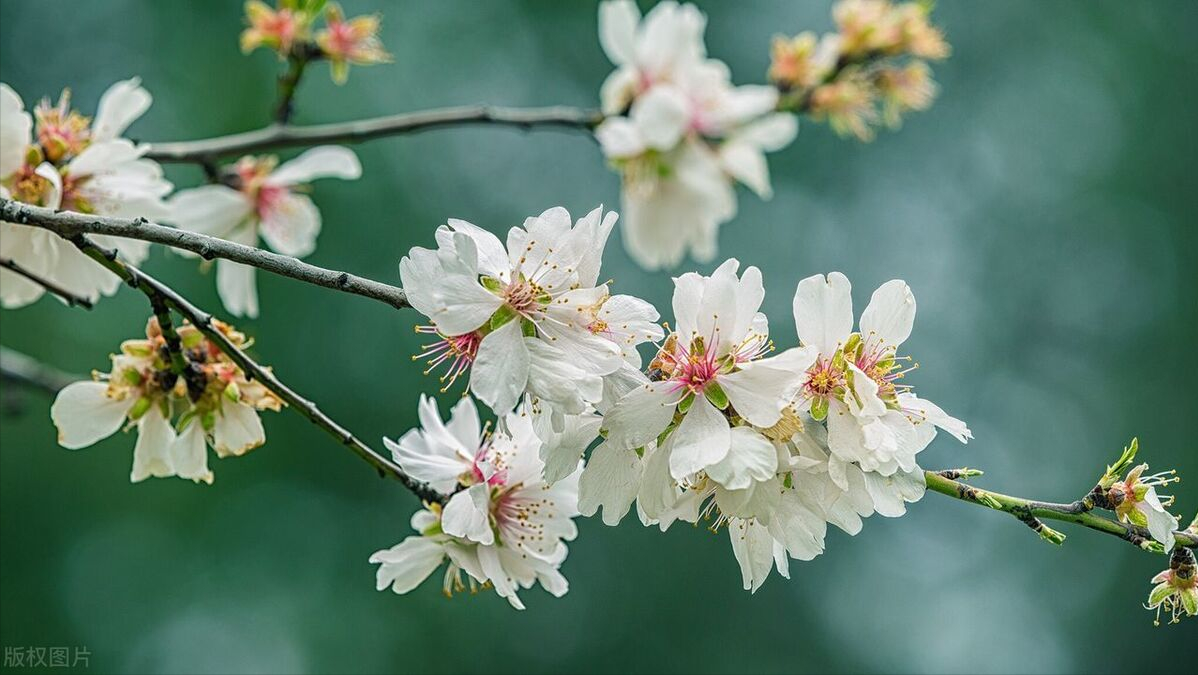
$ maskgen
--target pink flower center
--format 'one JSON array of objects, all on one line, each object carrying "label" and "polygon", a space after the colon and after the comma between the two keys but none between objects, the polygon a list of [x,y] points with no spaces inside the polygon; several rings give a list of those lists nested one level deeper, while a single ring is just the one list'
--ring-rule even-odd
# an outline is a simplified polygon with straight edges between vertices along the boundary
[{"label": "pink flower center", "polygon": [[677,342],[675,353],[663,355],[659,358],[673,371],[669,379],[674,385],[674,391],[687,390],[696,394],[701,394],[709,383],[716,379],[721,370],[721,365],[718,360],[714,348],[707,348],[703,339],[694,339],[689,350]]},{"label": "pink flower center", "polygon": [[535,284],[522,280],[510,282],[504,289],[503,294],[504,301],[510,309],[523,316],[527,316],[539,307],[538,297],[542,292]]},{"label": "pink flower center", "polygon": [[289,190],[285,187],[273,185],[267,185],[263,184],[258,188],[255,203],[255,207],[259,220],[264,221],[268,219],[268,215],[276,211],[284,198],[289,194]]},{"label": "pink flower center", "polygon": [[436,335],[441,339],[423,346],[423,352],[412,357],[413,360],[428,358],[427,363],[429,367],[423,374],[429,374],[443,364],[447,364],[447,370],[439,379],[444,385],[441,391],[445,392],[453,385],[457,378],[467,371],[475,359],[482,337],[478,331],[456,336],[445,336],[438,331],[435,326],[416,326],[416,332]]},{"label": "pink flower center", "polygon": [[831,358],[818,360],[807,372],[807,377],[803,387],[803,392],[806,397],[818,399],[828,399],[834,397],[845,385],[845,374],[843,370],[834,366]]}]

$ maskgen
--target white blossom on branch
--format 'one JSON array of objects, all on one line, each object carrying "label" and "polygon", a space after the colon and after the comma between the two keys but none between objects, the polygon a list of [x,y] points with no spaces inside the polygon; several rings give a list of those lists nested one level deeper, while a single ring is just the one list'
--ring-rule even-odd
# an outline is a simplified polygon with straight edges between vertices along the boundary
[{"label": "white blossom on branch", "polygon": [[498,428],[490,432],[481,425],[474,403],[467,397],[454,407],[449,423],[443,423],[433,400],[422,397],[420,404],[421,429],[412,429],[396,442],[385,440],[396,462],[413,477],[443,490],[460,484],[461,488],[444,505],[430,504],[412,517],[412,527],[421,534],[409,537],[395,547],[374,553],[369,561],[381,565],[377,571],[377,589],[405,593],[416,587],[448,558],[443,590],[448,595],[466,587],[491,586],[516,609],[525,608],[517,592],[538,584],[558,598],[568,592],[568,583],[559,570],[568,553],[566,542],[576,538],[578,461],[571,475],[550,485],[542,479],[543,465],[539,455],[540,441],[526,412],[513,412],[501,417]]},{"label": "white blossom on branch", "polygon": [[[56,106],[43,99],[30,116],[19,96],[6,85],[0,84],[0,138],[4,149],[0,157],[0,196],[39,206],[121,217],[162,217],[166,212],[162,199],[173,189],[157,163],[142,157],[149,150],[120,137],[128,126],[144,114],[151,104],[151,97],[136,78],[114,83],[101,98],[94,120],[71,108],[70,91],[64,91]],[[0,256],[13,261],[29,272],[89,301],[114,293],[121,282],[60,237],[46,230],[0,221]],[[5,308],[21,307],[38,299],[45,289],[7,269],[0,269],[0,300]],[[96,235],[95,241],[136,264],[145,258],[150,247],[146,242]]]},{"label": "white blossom on branch", "polygon": [[[428,358],[429,372],[444,365],[446,387],[470,370],[469,391],[501,415],[513,409],[526,392],[558,414],[580,414],[603,398],[603,379],[625,365],[625,350],[656,334],[647,324],[657,316],[647,304],[627,296],[611,296],[606,284],[597,284],[603,249],[617,216],[597,208],[573,224],[569,212],[557,206],[509,230],[506,246],[493,234],[465,221],[451,220],[436,231],[437,250],[415,247],[400,261],[400,273],[410,303],[433,323],[416,329],[435,338],[417,358]],[[604,311],[609,302],[616,302],[611,312]]]},{"label": "white blossom on branch", "polygon": [[[178,345],[171,345],[156,318],[149,319],[145,339],[124,341],[119,354],[113,355],[111,372],[94,374],[94,380],[73,383],[60,391],[51,409],[51,417],[59,431],[59,443],[69,449],[85,448],[125,427],[138,429],[131,480],[136,483],[149,477],[174,476],[211,484],[214,477],[207,464],[207,445],[211,445],[219,457],[238,456],[266,442],[258,411],[281,409],[282,402],[259,382],[247,379],[244,372],[190,324],[178,328]],[[245,344],[245,337],[223,323],[218,326],[235,344]]]},{"label": "white blossom on branch", "polygon": [[[179,191],[168,201],[169,213],[163,219],[183,229],[250,246],[257,245],[259,237],[278,253],[298,258],[304,257],[314,252],[322,221],[320,212],[306,192],[309,181],[327,177],[351,180],[361,177],[361,166],[355,154],[349,149],[339,146],[320,146],[308,150],[294,159],[279,165],[276,157],[244,157],[236,163],[231,185],[213,184]],[[217,264],[217,288],[225,308],[239,316],[257,317],[259,310],[255,267],[221,259]]]},{"label": "white blossom on branch", "polygon": [[706,19],[694,6],[662,1],[642,19],[632,0],[608,0],[599,7],[601,45],[617,68],[602,86],[603,111],[609,116],[595,131],[605,154],[623,178],[624,243],[631,256],[645,268],[675,267],[687,253],[704,262],[715,257],[718,226],[736,216],[735,182],[742,182],[764,199],[772,195],[764,152],[780,150],[792,141],[798,129],[795,115],[775,112],[779,93],[773,86],[734,86],[726,64],[706,57],[703,35]]}]

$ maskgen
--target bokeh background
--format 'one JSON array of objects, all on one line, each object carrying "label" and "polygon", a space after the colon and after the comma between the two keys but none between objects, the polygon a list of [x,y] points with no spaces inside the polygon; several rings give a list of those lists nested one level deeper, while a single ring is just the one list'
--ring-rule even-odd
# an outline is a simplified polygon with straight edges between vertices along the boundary
[{"label": "bokeh background", "polygon": [[[404,598],[376,591],[369,555],[404,538],[415,501],[292,413],[267,417],[268,445],[239,460],[216,461],[212,488],[169,479],[129,485],[132,437],[119,436],[77,453],[56,447],[46,396],[5,387],[9,409],[0,426],[0,641],[5,647],[86,646],[92,670],[140,672],[768,672],[799,671],[1143,672],[1165,669],[1194,645],[1195,624],[1156,629],[1140,604],[1165,561],[1088,530],[1069,528],[1064,548],[1046,545],[1013,519],[930,494],[902,519],[872,518],[857,538],[830,531],[827,554],[745,594],[726,536],[683,526],[662,534],[627,521],[619,529],[586,520],[564,569],[573,586],[564,600],[528,590],[523,614],[492,594],[443,599],[436,578]],[[926,467],[984,467],[986,487],[1061,502],[1080,496],[1129,438],[1138,434],[1146,460],[1198,477],[1195,375],[1198,203],[1194,182],[1198,2],[1025,2],[943,2],[934,14],[955,47],[952,58],[934,68],[943,93],[934,108],[864,146],[806,121],[794,145],[770,158],[776,196],[768,203],[742,192],[739,216],[721,231],[720,254],[761,266],[778,341],[794,341],[788,310],[796,281],[813,273],[842,269],[854,282],[857,303],[888,278],[904,277],[916,291],[920,312],[908,349],[921,363],[917,391],[970,422],[977,440],[965,447],[942,437],[921,457]],[[117,79],[140,74],[156,100],[130,133],[142,140],[180,140],[252,129],[267,120],[278,64],[269,53],[239,54],[240,2],[4,2],[0,3],[0,76],[31,103],[68,85],[85,111]],[[317,184],[325,228],[311,261],[398,284],[397,261],[411,245],[431,245],[434,227],[455,216],[500,231],[558,203],[577,214],[618,200],[618,181],[584,134],[474,127],[379,140],[357,147],[366,173],[360,181]],[[609,65],[597,44],[595,6],[581,2],[350,2],[350,14],[381,10],[392,65],[354,70],[347,86],[335,87],[319,64],[301,86],[296,121],[310,123],[465,103],[592,106]],[[260,273],[263,317],[238,324],[257,338],[256,353],[292,385],[371,442],[414,426],[417,398],[435,386],[413,363],[415,314]],[[1,315],[3,344],[81,374],[102,366],[121,339],[139,334],[148,312],[142,296],[125,290],[88,313],[49,301]],[[829,2],[706,2],[709,52],[729,63],[738,82],[763,82],[773,33],[830,29]],[[619,288],[669,307],[670,275],[640,271],[628,259],[616,234],[604,266]],[[219,309],[212,273],[157,249],[146,266],[207,308]],[[1192,518],[1198,495],[1188,481],[1180,486],[1179,512]],[[170,168],[180,187],[203,180],[197,168]]]}]

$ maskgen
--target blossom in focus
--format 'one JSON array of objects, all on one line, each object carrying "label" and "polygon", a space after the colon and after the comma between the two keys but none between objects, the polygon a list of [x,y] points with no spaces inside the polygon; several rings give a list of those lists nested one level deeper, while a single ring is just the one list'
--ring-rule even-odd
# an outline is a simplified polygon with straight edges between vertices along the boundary
[{"label": "blossom in focus", "polygon": [[[113,355],[111,372],[94,374],[94,380],[74,383],[60,391],[51,408],[51,417],[58,429],[60,445],[70,449],[85,448],[125,427],[138,429],[130,481],[139,482],[146,478],[174,476],[211,484],[214,478],[207,465],[206,442],[212,442],[219,456],[238,455],[266,441],[257,410],[280,408],[279,400],[255,382],[250,381],[190,324],[178,329],[188,368],[182,376],[173,369],[166,342],[156,318],[149,319],[145,339],[124,341],[119,354]],[[221,329],[236,340],[240,335],[222,324]]]},{"label": "blossom in focus", "polygon": [[1167,496],[1163,497],[1157,494],[1156,489],[1180,480],[1174,470],[1145,476],[1144,472],[1148,469],[1148,464],[1140,464],[1131,469],[1124,480],[1115,482],[1107,491],[1107,497],[1120,521],[1147,528],[1154,539],[1162,544],[1167,551],[1173,547],[1175,538],[1173,532],[1177,525],[1176,519],[1168,512],[1167,507],[1173,503],[1173,497]]},{"label": "blossom in focus", "polygon": [[766,199],[771,193],[764,153],[779,150],[792,140],[798,128],[793,115],[774,112],[778,101],[777,89],[766,86],[734,86],[726,64],[706,57],[702,39],[706,18],[691,5],[660,3],[642,20],[633,2],[611,1],[600,4],[600,38],[605,51],[617,68],[600,90],[607,119],[595,130],[605,155],[622,177],[625,244],[630,254],[645,268],[676,266],[688,252],[700,261],[715,257],[717,228],[736,214],[735,182],[742,182]]},{"label": "blossom in focus", "polygon": [[855,462],[865,471],[888,476],[917,469],[915,457],[934,438],[936,427],[946,430],[963,443],[972,437],[966,425],[927,400],[918,398],[902,380],[918,366],[896,352],[911,333],[917,304],[909,287],[900,280],[891,280],[877,289],[861,316],[859,332],[854,332],[851,287],[845,275],[835,272],[826,276],[816,275],[799,282],[793,304],[796,329],[802,343],[817,350],[819,356],[805,375],[798,403],[817,420],[827,420],[829,448],[838,462]]},{"label": "blossom in focus", "polygon": [[[573,224],[567,210],[556,206],[508,231],[506,247],[495,235],[463,220],[451,220],[436,231],[437,250],[414,247],[400,262],[401,277],[411,305],[431,320],[431,325],[416,328],[434,339],[417,358],[428,358],[429,371],[444,365],[448,370],[442,377],[447,387],[469,370],[469,391],[501,415],[513,409],[525,393],[557,414],[580,414],[603,398],[603,378],[624,366],[626,348],[654,335],[640,321],[656,314],[646,304],[626,296],[610,296],[606,284],[596,285],[603,249],[617,216],[598,208]],[[623,297],[610,314],[603,308]]]},{"label": "blossom in focus", "polygon": [[[307,194],[307,182],[320,178],[357,179],[361,174],[361,166],[354,152],[342,146],[318,146],[279,166],[275,157],[244,157],[236,163],[231,185],[214,184],[178,191],[168,202],[169,213],[163,219],[183,229],[217,237],[248,246],[256,246],[259,237],[277,253],[302,258],[314,252],[321,225],[321,214]],[[217,288],[225,308],[239,316],[257,317],[259,311],[255,267],[222,259],[217,262]]]},{"label": "blossom in focus", "polygon": [[470,588],[489,584],[516,609],[525,608],[517,592],[538,583],[558,598],[566,593],[569,585],[559,569],[569,552],[565,542],[574,539],[578,531],[572,519],[577,516],[577,463],[572,475],[551,485],[543,481],[538,439],[528,415],[514,412],[503,416],[495,432],[486,432],[469,397],[454,407],[449,423],[443,423],[432,400],[422,398],[420,416],[423,429],[409,431],[397,442],[385,441],[395,460],[410,476],[446,490],[461,485],[444,506],[433,504],[413,517],[411,526],[419,532],[392,548],[374,552],[369,561],[380,565],[377,571],[377,587],[403,593],[412,590],[448,559],[443,589],[447,595],[465,588],[460,573],[465,572]]},{"label": "blossom in focus", "polygon": [[378,37],[381,19],[378,15],[365,15],[346,20],[340,5],[331,2],[325,9],[326,27],[316,33],[315,40],[325,58],[330,61],[333,81],[343,85],[347,80],[350,65],[371,65],[388,62],[392,59],[384,49]]},{"label": "blossom in focus", "polygon": [[[32,205],[112,216],[160,218],[167,212],[162,198],[173,189],[157,163],[142,157],[149,147],[136,145],[120,136],[152,104],[150,95],[135,78],[115,83],[101,97],[94,120],[71,108],[70,93],[65,91],[55,106],[44,100],[30,116],[19,96],[9,87],[0,83],[0,196]],[[36,276],[51,281],[72,294],[92,300],[116,292],[121,280],[65,240],[46,230],[14,223],[0,223],[0,255],[13,261]],[[45,288],[4,268],[0,273],[0,303],[9,308],[27,305],[42,296]],[[148,255],[149,243],[95,234],[89,238],[103,248],[115,250],[127,261],[137,265]]]},{"label": "blossom in focus", "polygon": [[285,2],[276,10],[260,0],[249,0],[245,5],[245,12],[248,26],[240,35],[240,45],[243,53],[249,53],[260,47],[265,47],[277,51],[282,59],[291,53],[293,46],[299,42],[307,39],[309,28],[312,18],[310,14]]},{"label": "blossom in focus", "polygon": [[734,433],[727,416],[732,415],[756,427],[769,428],[781,419],[785,406],[798,390],[800,376],[814,359],[814,350],[798,348],[764,359],[772,348],[764,315],[757,312],[764,296],[759,269],[750,266],[738,277],[739,262],[730,258],[708,278],[691,272],[675,279],[674,310],[676,326],[650,366],[658,378],[624,396],[604,418],[609,442],[625,448],[643,447],[673,424],[676,411],[682,416],[671,432],[668,451],[670,474],[676,481],[702,470],[722,477],[721,483],[733,488],[744,487],[745,478],[754,475],[772,476],[776,467],[775,451],[764,438],[748,429]]}]

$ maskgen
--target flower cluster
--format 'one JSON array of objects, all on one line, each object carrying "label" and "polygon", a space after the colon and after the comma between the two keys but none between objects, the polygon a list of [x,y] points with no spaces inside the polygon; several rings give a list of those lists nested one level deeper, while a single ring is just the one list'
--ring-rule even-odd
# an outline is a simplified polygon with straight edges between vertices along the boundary
[{"label": "flower cluster", "polygon": [[[180,228],[251,246],[257,245],[259,237],[278,253],[295,257],[303,257],[313,253],[321,226],[321,213],[305,193],[308,181],[328,177],[352,180],[361,176],[361,166],[355,154],[344,146],[320,146],[308,150],[296,158],[279,166],[275,156],[241,158],[222,182],[180,191],[170,198],[164,220]],[[217,287],[224,306],[235,315],[253,317],[259,314],[255,267],[221,259],[217,264]],[[178,249],[181,255],[191,255]]]},{"label": "flower cluster", "polygon": [[[150,477],[178,477],[211,484],[214,476],[207,466],[206,447],[210,445],[220,457],[239,456],[265,443],[265,433],[258,414],[262,410],[279,410],[283,403],[259,382],[247,379],[244,372],[194,326],[186,323],[177,330],[177,355],[156,318],[148,320],[145,339],[124,341],[118,354],[113,354],[110,373],[94,373],[93,380],[74,383],[61,390],[51,408],[51,417],[57,428],[59,444],[70,449],[85,448],[123,428],[137,428],[131,479],[135,483]],[[246,346],[246,337],[227,325],[216,321],[215,326],[235,345]]]},{"label": "flower cluster", "polygon": [[524,609],[517,590],[538,584],[558,598],[568,592],[568,583],[558,569],[567,556],[567,542],[578,534],[572,519],[578,515],[577,499],[580,462],[576,454],[570,473],[552,484],[543,479],[542,442],[533,427],[532,415],[526,409],[504,414],[494,432],[481,425],[478,412],[469,396],[455,406],[448,424],[442,421],[435,402],[422,396],[420,403],[421,429],[412,429],[396,442],[384,439],[396,462],[412,476],[446,492],[461,486],[444,505],[430,504],[412,517],[411,526],[418,532],[394,547],[374,553],[369,561],[378,564],[377,587],[403,594],[416,587],[448,558],[443,589],[446,595],[465,588],[461,574],[464,570],[469,588],[492,587],[516,609]]},{"label": "flower cluster", "polygon": [[[808,561],[823,551],[827,522],[855,534],[869,514],[898,516],[925,492],[924,478],[915,458],[943,428],[964,443],[972,437],[966,425],[914,393],[904,377],[917,366],[898,350],[910,334],[917,306],[908,285],[896,279],[876,290],[855,331],[849,281],[842,275],[814,276],[799,282],[793,302],[799,345],[778,352],[760,308],[765,294],[759,269],[728,260],[707,277],[691,272],[675,279],[674,326],[666,332],[653,323],[659,315],[649,303],[596,286],[603,245],[617,218],[598,209],[573,224],[567,211],[556,207],[510,230],[506,247],[492,233],[456,219],[437,230],[438,249],[413,248],[400,266],[411,303],[433,323],[416,329],[436,338],[418,358],[429,358],[430,369],[445,364],[448,384],[469,371],[469,392],[492,408],[501,419],[495,434],[481,433],[473,400],[465,397],[446,425],[430,399],[420,401],[421,427],[387,445],[406,472],[449,497],[444,509],[434,504],[413,524],[422,534],[378,555],[380,586],[406,593],[449,557],[446,590],[456,587],[461,569],[476,583],[491,582],[506,596],[542,577],[530,570],[475,574],[468,552],[524,545],[521,537],[503,539],[501,499],[512,484],[552,491],[586,516],[602,510],[605,523],[616,525],[636,502],[641,523],[665,529],[677,521],[709,520],[714,531],[727,527],[746,589],[757,590],[775,566],[786,576],[790,557]],[[644,371],[637,344],[656,345]],[[508,458],[523,453],[529,457],[514,474]]]},{"label": "flower cluster", "polygon": [[[350,65],[370,65],[389,62],[392,58],[384,49],[378,37],[381,20],[378,15],[367,15],[347,19],[338,3],[327,3],[323,0],[282,0],[276,9],[258,0],[250,0],[244,5],[248,27],[242,32],[240,40],[242,51],[248,53],[262,47],[276,51],[281,59],[297,57],[307,60],[321,58],[329,60],[333,79],[338,85],[346,82]],[[325,27],[314,31],[314,25],[322,15]]]},{"label": "flower cluster", "polygon": [[927,61],[944,59],[950,54],[950,48],[941,31],[929,23],[930,4],[921,2],[894,3],[890,0],[840,0],[832,11],[838,31],[818,37],[810,30],[793,37],[776,37],[772,45],[769,78],[782,92],[781,109],[808,112],[817,121],[826,120],[837,133],[867,141],[873,139],[875,126],[880,123],[896,129],[906,113],[929,108],[937,92]]},{"label": "flower cluster", "polygon": [[[164,196],[173,189],[157,163],[142,157],[147,149],[121,137],[125,130],[148,110],[152,99],[136,78],[115,83],[101,97],[94,120],[71,108],[70,91],[64,91],[56,105],[44,98],[30,115],[20,97],[8,86],[0,83],[0,196],[36,206],[114,216],[155,218],[165,214]],[[0,222],[0,256],[16,263],[35,276],[54,283],[71,294],[91,300],[114,293],[121,281],[64,239],[49,231],[14,223]],[[24,306],[40,298],[45,288],[7,269],[0,269],[0,304],[8,308]],[[118,251],[128,262],[139,263],[148,255],[148,243],[97,235],[91,239],[101,246]]]},{"label": "flower cluster", "polygon": [[676,266],[688,252],[702,262],[714,258],[718,227],[735,216],[737,206],[734,182],[741,182],[765,199],[772,195],[765,154],[788,146],[798,130],[794,115],[775,112],[780,97],[773,86],[733,85],[727,65],[707,56],[703,39],[706,19],[693,5],[663,1],[642,18],[633,0],[608,0],[599,6],[599,29],[602,48],[617,68],[601,86],[602,109],[607,118],[595,131],[604,152],[623,179],[624,241],[629,254],[642,266],[653,268]]},{"label": "flower cluster", "polygon": [[693,273],[676,278],[673,303],[676,325],[652,362],[646,383],[621,398],[603,420],[607,440],[594,451],[580,480],[580,510],[587,516],[602,506],[606,523],[617,523],[635,500],[642,523],[666,529],[675,521],[711,520],[713,531],[727,526],[746,590],[757,590],[775,566],[786,577],[789,557],[807,561],[822,552],[827,522],[854,534],[862,528],[861,518],[876,512],[889,517],[903,515],[906,503],[921,499],[926,486],[916,457],[943,428],[963,443],[972,437],[966,425],[914,393],[903,377],[916,367],[897,351],[912,329],[916,303],[906,283],[895,280],[875,291],[854,332],[849,281],[842,275],[814,276],[799,282],[793,305],[800,345],[772,356],[766,318],[757,311],[764,296],[760,272],[751,266],[738,276],[738,262],[729,259],[707,278]]}]

